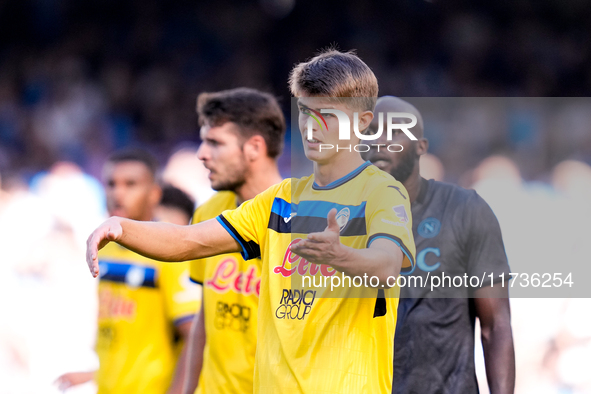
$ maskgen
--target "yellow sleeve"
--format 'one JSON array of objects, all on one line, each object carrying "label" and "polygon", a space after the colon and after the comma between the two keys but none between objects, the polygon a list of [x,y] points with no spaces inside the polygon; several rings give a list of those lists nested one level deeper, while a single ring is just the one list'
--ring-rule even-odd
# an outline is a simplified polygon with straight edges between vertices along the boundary
[{"label": "yellow sleeve", "polygon": [[[189,262],[189,277],[192,282],[202,285],[205,279],[205,262],[201,259],[197,259],[199,260],[194,260]],[[192,219],[191,224],[195,224],[201,222],[200,212],[199,207],[195,212]]]},{"label": "yellow sleeve", "polygon": [[390,182],[385,182],[379,185],[372,193],[368,201],[368,237],[367,248],[375,239],[382,238],[387,238],[391,240],[399,246],[405,256],[402,266],[401,272],[406,272],[411,271],[415,264],[415,259],[416,249],[412,229],[412,218],[408,193],[402,184],[394,180]]},{"label": "yellow sleeve", "polygon": [[186,263],[166,263],[161,265],[159,285],[164,298],[167,316],[176,325],[181,324],[193,318],[193,315],[199,311],[201,303],[201,286],[191,283],[189,276],[188,264]]},{"label": "yellow sleeve", "polygon": [[235,209],[222,212],[216,219],[242,247],[242,256],[246,261],[260,256],[260,245],[266,234],[272,206],[279,189],[290,180],[286,180],[281,183],[273,186],[258,195],[254,198],[245,202]]}]

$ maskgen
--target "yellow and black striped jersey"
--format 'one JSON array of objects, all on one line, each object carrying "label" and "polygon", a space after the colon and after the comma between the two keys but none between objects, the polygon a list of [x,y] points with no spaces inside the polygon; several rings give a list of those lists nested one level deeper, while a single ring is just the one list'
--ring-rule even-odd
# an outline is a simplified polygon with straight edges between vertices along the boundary
[{"label": "yellow and black striped jersey", "polygon": [[115,243],[110,243],[99,252],[100,279],[99,286],[99,304],[98,335],[96,347],[100,363],[96,379],[99,393],[118,394],[164,394],[170,385],[179,352],[179,344],[175,342],[174,326],[191,320],[200,307],[200,292],[198,286],[190,282],[187,263],[166,264],[143,257]]},{"label": "yellow and black striped jersey", "polygon": [[[257,338],[258,303],[259,299],[261,260],[257,258],[246,262],[238,252],[197,260],[191,262],[190,275],[192,280],[203,285],[203,299],[206,337],[201,374],[196,393],[213,394],[253,393],[253,377]],[[229,191],[221,191],[196,210],[192,223],[197,223],[214,218],[224,211],[237,208],[236,194]]]},{"label": "yellow and black striped jersey", "polygon": [[[385,290],[364,288],[363,295],[355,285],[341,286],[336,293],[328,288],[303,283],[306,277],[313,280],[340,274],[331,267],[308,262],[290,251],[290,244],[306,238],[309,233],[322,231],[326,228],[328,211],[337,207],[337,221],[341,228],[341,243],[357,249],[367,248],[376,238],[385,237],[399,245],[405,256],[403,267],[409,268],[414,265],[415,250],[411,223],[409,198],[403,186],[388,174],[367,162],[348,175],[323,187],[316,184],[313,176],[297,179],[290,179],[272,187],[234,210],[223,212],[217,219],[243,248],[242,253],[246,260],[261,256],[262,264],[259,306],[259,338],[256,356],[254,383],[255,393],[385,393],[391,391],[392,375],[393,345],[399,289],[395,287]],[[378,297],[382,291],[386,298]]]}]

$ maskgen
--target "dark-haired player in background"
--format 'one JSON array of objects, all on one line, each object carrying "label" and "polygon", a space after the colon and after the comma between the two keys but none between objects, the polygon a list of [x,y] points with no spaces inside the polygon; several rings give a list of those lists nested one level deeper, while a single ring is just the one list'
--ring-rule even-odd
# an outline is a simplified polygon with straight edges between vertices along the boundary
[{"label": "dark-haired player in background", "polygon": [[[475,373],[474,354],[474,333],[475,317],[479,319],[489,387],[492,394],[513,394],[515,378],[515,364],[508,295],[508,288],[497,284],[493,287],[489,285],[478,288],[435,288],[431,295],[429,287],[402,287],[399,305],[395,341],[393,394],[460,394],[478,393],[478,385]],[[414,106],[396,97],[382,97],[377,102],[376,113],[399,112],[413,113],[419,121],[412,131],[419,141],[412,141],[398,129],[391,141],[385,141],[386,132],[374,144],[401,144],[404,150],[393,154],[383,147],[378,151],[375,145],[364,157],[399,180],[407,189],[411,203],[413,230],[417,251],[417,267],[407,274],[426,278],[426,274],[454,276],[493,274],[498,282],[500,273],[509,277],[509,268],[498,222],[490,207],[475,191],[421,177],[419,171],[419,157],[427,152],[428,142],[423,136],[423,122],[420,114]],[[369,128],[371,133],[378,129],[377,115]]]},{"label": "dark-haired player in background", "polygon": [[[202,309],[195,318],[189,343],[190,353],[183,394],[204,393],[251,393],[253,389],[254,367],[257,336],[261,259],[257,258],[248,262],[238,253],[230,253],[191,262],[191,280],[203,285]],[[282,180],[276,161],[282,150],[286,125],[282,111],[275,98],[270,94],[247,88],[238,88],[212,93],[203,93],[199,95],[197,103],[202,143],[198,151],[198,156],[210,171],[211,186],[217,193],[197,209],[193,218],[193,223],[199,223],[216,217],[226,210],[233,209]]]},{"label": "dark-haired player in background", "polygon": [[[102,249],[99,255],[100,266],[98,335],[96,348],[100,363],[99,369],[95,374],[99,394],[149,394],[180,393],[182,389],[185,351],[179,354],[177,336],[184,340],[188,337],[193,317],[199,307],[199,294],[197,286],[189,282],[187,264],[167,264],[143,257],[119,245],[113,243]],[[162,191],[156,180],[157,162],[149,153],[138,150],[116,152],[110,156],[103,168],[103,179],[105,186],[109,214],[140,221],[154,220],[157,206],[161,200]],[[64,375],[58,379],[61,389],[84,382],[74,373]],[[84,373],[83,378],[92,379],[92,373]],[[185,216],[183,224],[188,224],[190,216]]]}]

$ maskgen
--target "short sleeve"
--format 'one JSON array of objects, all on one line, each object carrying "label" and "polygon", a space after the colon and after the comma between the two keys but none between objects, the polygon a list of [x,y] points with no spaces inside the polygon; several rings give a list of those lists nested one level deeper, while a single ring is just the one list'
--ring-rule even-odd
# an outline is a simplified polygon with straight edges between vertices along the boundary
[{"label": "short sleeve", "polygon": [[266,234],[267,230],[273,202],[279,188],[286,184],[287,180],[277,185],[271,187],[254,198],[245,202],[235,209],[222,212],[217,218],[218,221],[242,247],[242,256],[244,260],[248,260],[260,257],[260,245]]},{"label": "short sleeve", "polygon": [[465,253],[467,264],[467,270],[469,275],[480,277],[492,274],[499,282],[503,273],[508,279],[510,270],[505,250],[500,227],[497,219],[491,208],[474,190],[467,207],[467,216],[465,221],[467,238],[465,242]]},{"label": "short sleeve", "polygon": [[200,308],[202,295],[201,286],[192,283],[189,278],[188,263],[175,263],[173,264],[167,263],[161,265],[160,272],[159,286],[162,292],[164,298],[167,316],[176,326],[192,319],[194,315],[198,312]]},{"label": "short sleeve", "polygon": [[412,219],[410,206],[410,202],[407,191],[401,183],[393,181],[388,183],[383,183],[374,190],[368,200],[366,217],[367,219],[368,237],[367,247],[369,247],[374,240],[381,238],[386,238],[391,240],[399,246],[405,256],[402,265],[401,273],[412,271],[415,264],[415,256],[416,250],[412,230]]}]

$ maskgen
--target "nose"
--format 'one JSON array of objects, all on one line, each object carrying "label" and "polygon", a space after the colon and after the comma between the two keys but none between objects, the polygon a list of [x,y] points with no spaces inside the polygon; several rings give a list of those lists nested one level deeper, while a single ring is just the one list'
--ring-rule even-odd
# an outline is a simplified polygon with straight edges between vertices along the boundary
[{"label": "nose", "polygon": [[197,157],[202,161],[204,161],[208,159],[209,157],[209,151],[206,146],[206,143],[202,142],[199,147],[197,153]]},{"label": "nose", "polygon": [[111,193],[113,201],[117,204],[119,204],[125,193],[125,192],[124,188],[120,185],[114,184],[111,188]]}]

